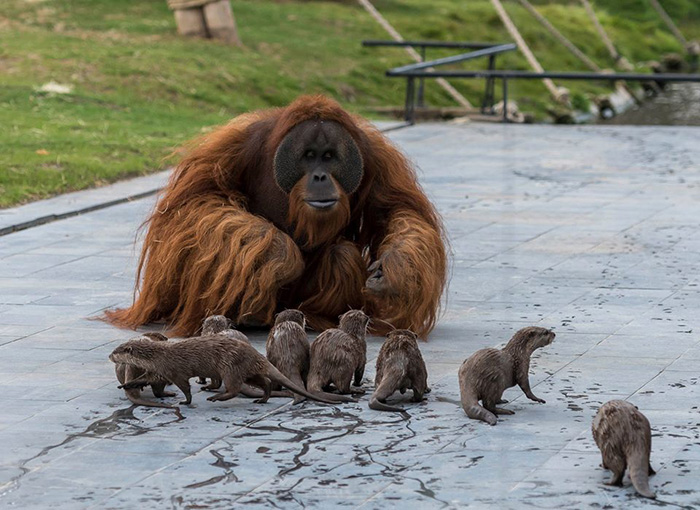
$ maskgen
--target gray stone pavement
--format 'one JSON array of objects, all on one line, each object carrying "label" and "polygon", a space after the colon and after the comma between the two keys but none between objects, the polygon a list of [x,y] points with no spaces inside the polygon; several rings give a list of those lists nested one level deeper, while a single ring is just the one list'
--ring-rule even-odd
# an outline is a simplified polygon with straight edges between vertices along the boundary
[{"label": "gray stone pavement", "polygon": [[[414,404],[395,396],[411,417],[369,411],[366,396],[358,404],[331,406],[274,399],[262,406],[241,398],[221,403],[206,402],[204,393],[194,393],[194,407],[182,407],[182,419],[169,410],[131,407],[117,386],[108,352],[134,334],[91,319],[106,308],[130,303],[138,245],[134,233],[155,202],[152,196],[0,237],[0,508],[231,508],[237,505],[283,508],[595,508],[700,507],[700,370],[700,222],[700,128],[576,127],[438,124],[416,126],[389,134],[420,166],[422,182],[445,218],[453,251],[451,280],[442,318],[428,342],[421,345],[433,390],[426,402]],[[506,392],[515,416],[506,416],[494,427],[467,419],[458,402],[457,370],[462,360],[481,347],[503,344],[518,328],[534,324],[556,328],[556,342],[536,353],[530,370],[535,393],[548,401],[544,406],[530,402],[516,388]],[[624,488],[609,488],[589,429],[592,418],[600,404],[612,398],[629,399],[649,417],[653,430],[652,463],[658,473],[650,482],[660,498],[655,502],[637,498],[627,479]],[[366,384],[370,387],[381,338],[370,338]],[[256,347],[263,349],[264,333],[251,334]],[[52,209],[49,203],[37,203],[32,214]]]}]

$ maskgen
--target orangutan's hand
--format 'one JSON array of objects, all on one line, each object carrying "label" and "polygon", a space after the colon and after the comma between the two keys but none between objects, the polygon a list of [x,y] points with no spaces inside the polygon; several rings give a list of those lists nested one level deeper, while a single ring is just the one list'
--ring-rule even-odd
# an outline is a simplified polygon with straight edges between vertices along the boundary
[{"label": "orangutan's hand", "polygon": [[384,272],[384,262],[386,258],[386,254],[385,254],[369,266],[368,270],[370,274],[365,284],[366,290],[373,294],[384,296],[396,294],[397,290],[392,288]]}]

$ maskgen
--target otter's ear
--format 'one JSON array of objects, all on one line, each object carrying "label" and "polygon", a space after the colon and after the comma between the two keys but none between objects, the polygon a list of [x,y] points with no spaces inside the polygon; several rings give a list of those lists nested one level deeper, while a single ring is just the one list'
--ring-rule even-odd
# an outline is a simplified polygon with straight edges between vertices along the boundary
[{"label": "otter's ear", "polygon": [[145,333],[143,336],[155,341],[167,341],[168,339],[166,336],[161,333],[155,332],[148,332],[150,333]]}]

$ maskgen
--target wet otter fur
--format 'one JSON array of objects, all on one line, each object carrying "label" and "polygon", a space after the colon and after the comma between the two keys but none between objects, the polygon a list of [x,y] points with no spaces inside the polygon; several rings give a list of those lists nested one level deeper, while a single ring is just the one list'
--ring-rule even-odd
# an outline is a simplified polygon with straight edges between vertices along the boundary
[{"label": "wet otter fur", "polygon": [[[275,319],[275,323],[268,336],[266,344],[266,354],[268,359],[280,372],[299,385],[305,387],[310,365],[310,348],[305,329],[306,321],[303,312],[295,309],[289,309],[279,313]],[[354,401],[354,399],[340,395],[322,392],[318,394],[327,399],[341,402]],[[304,396],[294,395],[294,404],[304,401]]]},{"label": "wet otter fur", "polygon": [[[231,320],[222,315],[213,315],[208,317],[203,321],[202,332],[201,336],[222,335],[225,337],[243,341],[250,343],[246,335],[234,327]],[[264,393],[259,389],[253,387],[246,383],[242,385],[240,393],[246,397],[259,399],[263,397]],[[200,376],[197,382],[199,384],[204,384],[201,390],[208,391],[216,391],[221,387],[222,381],[219,379],[211,379],[211,383],[207,384],[206,378]],[[271,397],[288,397],[292,396],[290,392],[272,391]]]},{"label": "wet otter fur", "polygon": [[[218,334],[235,339],[244,341],[249,343],[247,336],[234,328],[231,320],[222,315],[212,315],[203,320],[201,336],[209,336]],[[222,382],[218,379],[212,379],[208,385],[205,377],[200,376],[197,381],[198,384],[203,384],[202,390],[209,391],[215,391],[221,387]],[[255,398],[262,398],[263,392],[254,389],[245,383],[240,391],[245,395]]]},{"label": "wet otter fur", "polygon": [[628,467],[630,478],[637,492],[642,496],[648,498],[656,498],[655,494],[649,487],[648,478],[655,473],[650,464],[651,440],[651,431],[648,419],[631,403],[621,400],[611,400],[603,405],[598,411],[592,423],[592,431],[593,437],[602,455],[603,467],[612,471],[613,475],[606,485],[623,486],[622,482],[625,471]]},{"label": "wet otter fur", "polygon": [[[304,387],[308,374],[309,366],[310,348],[305,329],[306,321],[303,312],[294,309],[290,309],[279,313],[276,317],[274,325],[269,334],[266,343],[266,356],[270,362],[292,381]],[[305,399],[301,396],[294,394],[294,404],[298,403]]]},{"label": "wet otter fur", "polygon": [[[150,374],[154,374],[175,384],[185,394],[186,400],[181,404],[190,404],[192,400],[189,379],[198,375],[223,380],[225,387],[225,392],[212,395],[207,400],[220,401],[232,399],[241,391],[241,387],[246,383],[263,389],[263,396],[255,402],[262,403],[266,402],[270,396],[272,382],[277,383],[314,400],[329,403],[333,402],[311,394],[279,372],[268,360],[247,342],[220,335],[212,335],[187,339],[172,343],[154,342],[143,339],[130,340],[119,346],[110,354],[110,360],[116,363],[124,363],[140,368]],[[144,379],[128,382],[123,387],[127,389],[137,387],[148,381]]]},{"label": "wet otter fur", "polygon": [[[127,383],[133,380],[147,376],[154,395],[159,398],[175,396],[175,393],[164,391],[167,381],[158,378],[152,374],[147,374],[144,370],[128,364],[122,363],[115,363],[115,373],[120,385]],[[124,389],[124,391],[127,397],[133,404],[151,407],[176,408],[174,406],[158,402],[142,399],[140,388]],[[168,341],[167,337],[159,333],[143,333],[139,338],[154,341]]]},{"label": "wet otter fur", "polygon": [[[497,423],[496,414],[514,414],[513,411],[496,407],[497,403],[502,403],[502,395],[505,390],[517,384],[529,399],[542,404],[546,401],[535,396],[530,389],[529,380],[530,357],[535,350],[550,344],[556,336],[552,331],[541,327],[526,327],[517,332],[503,349],[488,348],[479,350],[463,362],[458,373],[462,406],[469,418],[481,420],[493,426]],[[483,407],[478,404],[481,399]]]},{"label": "wet otter fur", "polygon": [[[364,390],[360,388],[366,364],[366,333],[369,323],[369,317],[360,310],[351,310],[341,315],[338,328],[333,328],[323,331],[314,341],[311,345],[310,351],[311,357],[307,388],[311,393],[316,393],[333,384],[340,394],[363,394]],[[350,388],[354,378],[356,388]]]},{"label": "wet otter fur", "polygon": [[[229,330],[233,332],[238,331],[233,328],[233,321],[222,315],[212,315],[204,319],[202,326],[201,336],[206,336],[224,332],[229,332]],[[244,336],[240,331],[239,333]]]},{"label": "wet otter fur", "polygon": [[385,403],[386,399],[398,390],[403,394],[407,388],[412,389],[414,402],[422,402],[424,394],[430,392],[427,382],[427,369],[417,342],[417,335],[410,330],[400,329],[389,332],[386,340],[380,349],[376,364],[375,390],[370,399],[369,406],[373,410],[403,412],[402,408],[390,406]]}]

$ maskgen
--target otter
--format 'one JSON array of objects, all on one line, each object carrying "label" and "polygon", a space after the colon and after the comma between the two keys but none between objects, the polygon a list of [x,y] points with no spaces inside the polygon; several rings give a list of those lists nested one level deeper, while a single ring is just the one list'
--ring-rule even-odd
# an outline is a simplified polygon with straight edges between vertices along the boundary
[{"label": "otter", "polygon": [[[243,341],[250,343],[246,335],[239,330],[235,329],[231,320],[222,315],[213,315],[208,317],[203,321],[202,330],[202,336],[221,335],[225,337]],[[262,398],[264,394],[260,389],[251,386],[246,383],[241,386],[240,394],[250,398]],[[197,382],[199,384],[204,384],[201,390],[208,391],[216,391],[221,387],[222,381],[213,377],[208,385],[206,379],[200,376]],[[290,392],[272,391],[270,397],[290,397]]]},{"label": "otter", "polygon": [[[305,329],[306,322],[303,312],[293,309],[289,309],[279,313],[276,317],[274,325],[268,336],[266,344],[266,353],[268,360],[286,376],[300,386],[305,387],[310,365],[310,348]],[[324,398],[339,402],[355,401],[354,399],[340,395],[322,392],[317,393]],[[293,404],[299,403],[305,399],[301,395],[295,395]]]},{"label": "otter", "polygon": [[[232,321],[223,315],[212,315],[204,319],[202,326],[201,336],[206,336],[224,332],[229,333],[229,331],[234,332],[238,331],[233,328]],[[231,336],[236,336],[235,333]]]},{"label": "otter", "polygon": [[[240,391],[244,384],[251,384],[263,390],[263,396],[254,402],[265,403],[270,396],[271,382],[280,384],[313,400],[334,404],[334,402],[312,394],[288,379],[282,374],[261,354],[247,342],[220,335],[191,338],[172,343],[154,342],[142,339],[130,340],[119,346],[110,354],[110,360],[116,363],[124,363],[140,368],[148,373],[172,382],[185,394],[186,400],[180,404],[191,404],[190,378],[199,375],[224,381],[226,391],[209,396],[208,401],[222,401],[234,398]],[[144,376],[120,386],[126,389],[141,387],[149,382]]]},{"label": "otter", "polygon": [[417,342],[417,335],[410,330],[400,329],[389,332],[385,341],[380,349],[376,364],[375,390],[370,399],[369,406],[373,410],[403,412],[402,408],[390,406],[384,403],[386,399],[398,390],[403,394],[408,387],[412,389],[414,402],[422,402],[424,393],[430,392],[427,382],[427,369]]},{"label": "otter", "polygon": [[[275,323],[268,336],[266,343],[266,356],[270,362],[292,381],[301,386],[305,386],[309,368],[309,356],[310,348],[305,329],[305,317],[302,311],[289,309],[278,314],[275,318]],[[295,394],[294,399],[295,404],[302,401],[304,397]]]},{"label": "otter", "polygon": [[623,486],[622,481],[626,468],[629,468],[630,478],[637,492],[642,496],[648,498],[656,498],[655,493],[649,488],[648,477],[656,473],[650,465],[651,439],[651,431],[648,419],[631,403],[621,400],[611,400],[603,405],[598,411],[592,423],[592,433],[596,444],[601,451],[603,467],[612,471],[613,475],[606,485]]},{"label": "otter", "polygon": [[[231,320],[222,315],[212,315],[203,320],[201,336],[222,335],[226,337],[244,341],[249,343],[247,336],[234,328]],[[196,383],[204,385],[201,390],[208,391],[215,391],[219,389],[222,383],[220,379],[212,378],[208,385],[205,377],[199,376]],[[259,398],[263,396],[262,392],[253,388],[246,384],[241,387],[241,393],[248,397]]]},{"label": "otter", "polygon": [[[340,316],[339,327],[326,330],[320,334],[312,344],[310,349],[311,359],[307,387],[310,392],[320,392],[332,382],[340,394],[363,394],[364,390],[360,389],[366,362],[366,332],[369,322],[369,317],[360,310],[351,310]],[[351,388],[352,377],[357,388]]]},{"label": "otter", "polygon": [[[487,348],[479,350],[463,362],[458,373],[462,406],[469,418],[481,420],[491,425],[497,424],[496,414],[514,414],[513,411],[496,407],[496,404],[503,403],[502,396],[504,390],[517,384],[529,399],[542,404],[546,401],[537,397],[531,392],[528,375],[531,355],[536,349],[551,344],[556,334],[550,330],[539,327],[526,327],[516,332],[504,349]],[[479,406],[479,400],[484,404]]]},{"label": "otter", "polygon": [[[121,386],[122,385],[143,376],[147,376],[154,395],[159,398],[175,396],[175,393],[164,391],[167,381],[160,379],[152,374],[148,374],[143,370],[129,364],[121,363],[115,363],[115,370],[116,376]],[[176,408],[172,405],[146,400],[141,398],[141,392],[139,388],[124,389],[127,398],[134,404],[151,407]],[[145,333],[138,337],[146,340],[159,341],[167,341],[168,339],[164,334],[155,333]]]}]

